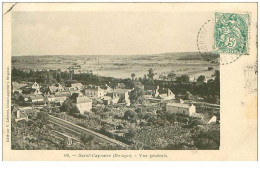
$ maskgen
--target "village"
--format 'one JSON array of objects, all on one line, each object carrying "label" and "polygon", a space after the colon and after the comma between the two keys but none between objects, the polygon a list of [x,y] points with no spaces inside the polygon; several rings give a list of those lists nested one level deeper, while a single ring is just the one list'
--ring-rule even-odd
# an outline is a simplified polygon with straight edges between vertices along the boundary
[{"label": "village", "polygon": [[[153,130],[163,127],[167,127],[171,125],[180,125],[186,129],[189,127],[204,127],[204,125],[220,124],[219,104],[203,102],[201,96],[194,96],[188,91],[176,94],[166,85],[183,80],[188,76],[182,76],[178,77],[170,72],[164,81],[158,80],[165,83],[156,83],[152,69],[148,69],[147,79],[137,79],[133,73],[131,79],[115,81],[107,80],[102,80],[98,85],[93,82],[86,83],[82,83],[77,80],[78,76],[82,76],[89,77],[89,72],[83,74],[76,72],[81,67],[74,65],[68,69],[68,77],[64,79],[60,79],[65,75],[60,70],[52,71],[52,75],[45,77],[44,82],[38,82],[35,80],[42,81],[36,78],[32,81],[24,81],[20,80],[12,82],[12,102],[13,108],[12,112],[16,122],[23,120],[28,121],[35,119],[37,112],[46,112],[50,116],[57,117],[104,135],[111,138],[130,145],[134,145],[140,149],[154,148],[152,145],[144,145],[138,135],[148,129]],[[208,83],[213,83],[215,78],[208,81],[206,77],[199,77],[196,81],[193,77],[192,81],[188,79],[184,82],[197,86],[202,86]],[[45,72],[49,73],[51,71],[37,70],[33,73],[40,74]],[[24,75],[29,75],[31,71],[18,71]],[[62,130],[61,134],[68,134],[68,131]],[[46,84],[46,80],[51,80],[52,82],[48,81]],[[182,85],[177,83],[177,86]],[[14,72],[14,79],[16,74]],[[93,77],[100,77],[95,75]]]}]

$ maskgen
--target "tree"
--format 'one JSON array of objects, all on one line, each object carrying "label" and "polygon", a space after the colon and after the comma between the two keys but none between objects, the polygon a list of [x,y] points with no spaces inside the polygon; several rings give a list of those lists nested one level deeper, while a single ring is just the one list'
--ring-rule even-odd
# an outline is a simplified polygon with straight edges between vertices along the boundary
[{"label": "tree", "polygon": [[167,77],[170,79],[171,79],[171,82],[173,80],[176,75],[175,73],[171,72],[170,72]]},{"label": "tree", "polygon": [[142,103],[144,99],[143,96],[145,95],[145,91],[143,89],[139,88],[136,88],[130,92],[129,97],[130,101],[132,104],[137,103]]},{"label": "tree", "polygon": [[146,113],[143,118],[143,119],[149,121],[147,120],[153,121],[157,118],[156,117],[153,113]]},{"label": "tree", "polygon": [[177,81],[182,83],[186,83],[189,82],[190,78],[189,75],[182,75],[179,77],[177,77]]},{"label": "tree", "polygon": [[133,72],[131,75],[132,79],[133,82],[134,80],[135,74]]},{"label": "tree", "polygon": [[199,149],[208,150],[215,150],[219,149],[220,143],[220,132],[219,125],[215,124],[213,125],[209,125],[205,127],[207,128],[199,128],[192,137],[194,141],[194,145]]},{"label": "tree", "polygon": [[204,75],[200,75],[197,80],[197,82],[203,82],[207,79],[206,78]]},{"label": "tree", "polygon": [[208,67],[209,72],[210,71],[213,70],[213,67]]},{"label": "tree", "polygon": [[146,82],[147,78],[147,75],[145,73],[143,78],[144,82]]},{"label": "tree", "polygon": [[40,73],[39,80],[40,83],[51,85],[57,83],[57,81],[50,73],[42,72],[44,73]]},{"label": "tree", "polygon": [[71,99],[68,99],[64,102],[63,103],[60,109],[62,109],[60,110],[71,114],[75,113],[79,113],[79,109],[78,111],[77,107],[73,106]]},{"label": "tree", "polygon": [[124,114],[124,119],[131,121],[135,121],[136,120],[136,116],[137,116],[135,112],[136,111],[131,110],[127,110]]},{"label": "tree", "polygon": [[151,67],[148,71],[148,74],[147,75],[149,79],[153,79],[153,78],[155,74],[154,75],[154,71]]},{"label": "tree", "polygon": [[190,76],[188,75],[182,75],[181,78],[181,82],[185,83],[189,82],[190,78]]},{"label": "tree", "polygon": [[131,89],[135,87],[134,81],[132,81],[129,77],[128,79],[124,79],[123,82],[125,86],[125,87],[122,88],[129,88],[127,89],[131,88]]},{"label": "tree", "polygon": [[220,78],[220,71],[219,70],[215,70],[215,75],[214,73],[215,78],[216,79],[214,80],[219,82]]},{"label": "tree", "polygon": [[48,122],[48,117],[49,117],[47,113],[45,112],[39,112],[37,115],[36,119],[34,123],[34,124],[40,128],[41,130]]}]

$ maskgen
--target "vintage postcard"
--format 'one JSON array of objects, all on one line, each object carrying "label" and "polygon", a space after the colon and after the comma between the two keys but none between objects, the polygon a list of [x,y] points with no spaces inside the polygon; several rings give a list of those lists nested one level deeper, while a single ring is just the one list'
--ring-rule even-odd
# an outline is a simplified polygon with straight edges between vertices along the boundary
[{"label": "vintage postcard", "polygon": [[257,160],[257,30],[257,3],[3,3],[3,147],[3,159],[8,161],[21,160],[63,160],[68,161],[79,160],[83,161],[100,160],[114,161],[118,160],[137,161],[212,160]]}]

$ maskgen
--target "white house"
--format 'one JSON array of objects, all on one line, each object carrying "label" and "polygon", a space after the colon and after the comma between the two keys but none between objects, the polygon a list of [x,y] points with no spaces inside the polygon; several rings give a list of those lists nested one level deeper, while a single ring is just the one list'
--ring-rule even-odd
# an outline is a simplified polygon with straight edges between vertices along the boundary
[{"label": "white house", "polygon": [[208,122],[207,123],[207,124],[216,123],[217,121],[217,117],[216,116],[212,116]]},{"label": "white house", "polygon": [[47,97],[49,102],[55,102],[56,101],[56,97],[54,95],[50,95],[48,96]]},{"label": "white house", "polygon": [[82,90],[83,89],[83,85],[80,83],[73,83],[72,82],[71,87],[77,89],[78,90]]},{"label": "white house", "polygon": [[22,93],[22,88],[26,86],[27,84],[26,83],[22,83],[12,82],[12,92],[14,93],[15,92]]},{"label": "white house", "polygon": [[48,89],[49,93],[53,94],[57,92],[63,91],[64,89],[64,87],[58,83],[59,84],[52,85],[48,87]]},{"label": "white house", "polygon": [[85,112],[91,112],[92,106],[92,100],[86,96],[78,96],[73,104],[79,111],[82,115]]},{"label": "white house", "polygon": [[131,90],[127,89],[115,89],[112,91],[112,95],[111,93],[109,93],[106,95],[111,97],[111,95],[116,96],[118,96],[120,99],[119,100],[121,99],[125,101],[126,105],[128,106],[130,105],[129,92]]},{"label": "white house", "polygon": [[170,103],[166,104],[166,111],[170,113],[183,114],[190,116],[191,116],[196,113],[196,107],[193,105],[186,104],[182,103]]},{"label": "white house", "polygon": [[90,86],[86,86],[85,91],[85,95],[91,98],[98,99],[103,98],[104,94],[105,94],[105,90],[99,87],[100,86],[96,86],[88,85]]},{"label": "white house", "polygon": [[28,121],[28,115],[24,112],[18,109],[16,111],[16,116],[15,121],[17,122],[21,120],[25,120]]},{"label": "white house", "polygon": [[28,101],[33,103],[38,102],[44,102],[44,97],[41,95],[31,95],[30,97],[29,95]]},{"label": "white house", "polygon": [[40,85],[36,82],[34,82],[31,87],[33,89],[40,90]]}]

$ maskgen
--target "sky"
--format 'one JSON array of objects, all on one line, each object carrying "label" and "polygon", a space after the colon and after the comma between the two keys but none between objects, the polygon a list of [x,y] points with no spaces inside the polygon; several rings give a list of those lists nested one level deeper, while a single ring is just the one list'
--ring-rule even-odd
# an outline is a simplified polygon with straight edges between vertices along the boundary
[{"label": "sky", "polygon": [[155,54],[171,52],[187,52],[198,51],[196,42],[198,33],[200,28],[208,19],[212,17],[212,13],[184,12],[105,12],[13,12],[12,17],[12,56],[33,55],[125,55],[148,54]]}]

